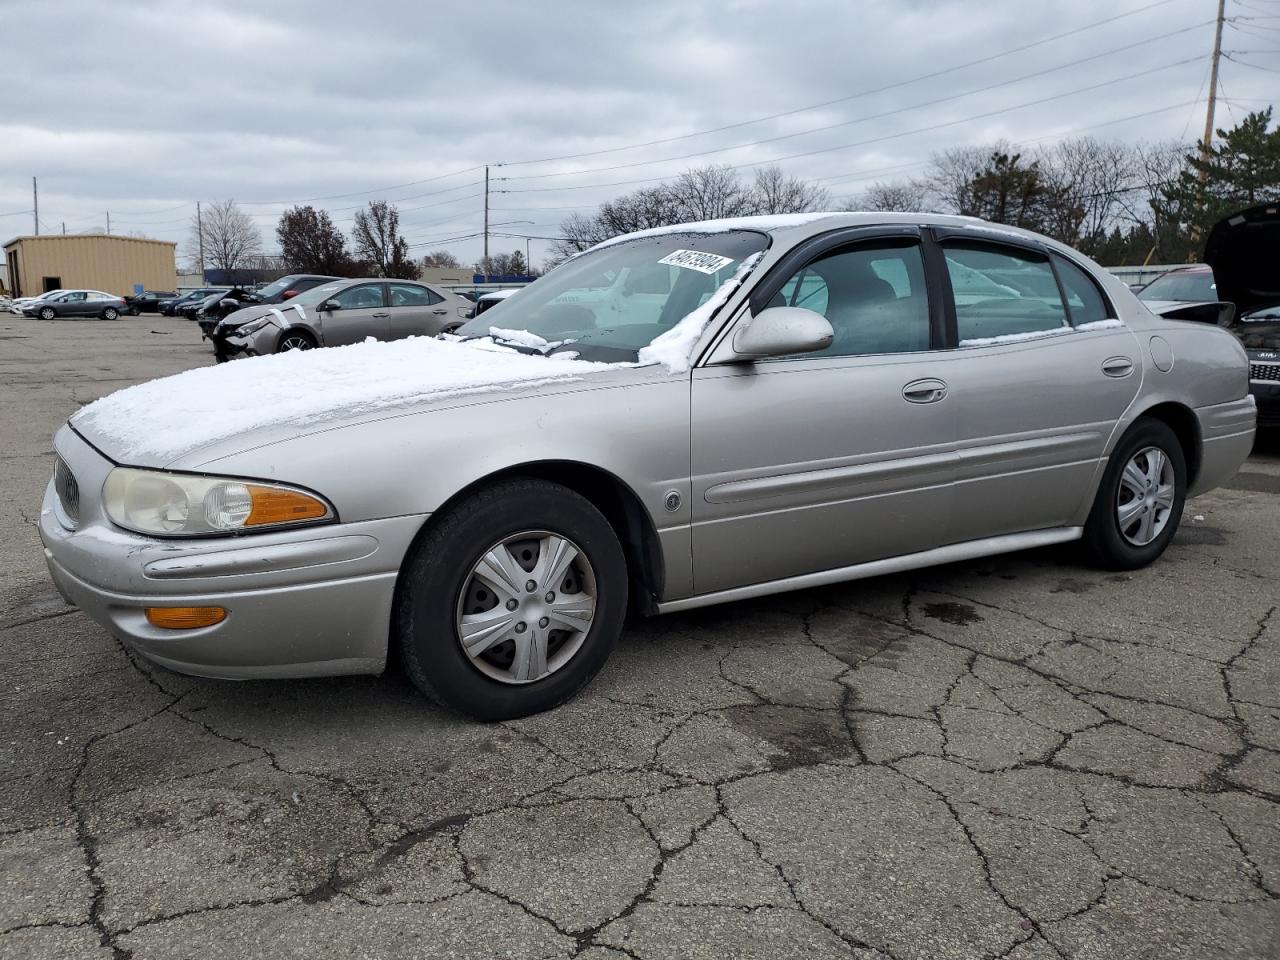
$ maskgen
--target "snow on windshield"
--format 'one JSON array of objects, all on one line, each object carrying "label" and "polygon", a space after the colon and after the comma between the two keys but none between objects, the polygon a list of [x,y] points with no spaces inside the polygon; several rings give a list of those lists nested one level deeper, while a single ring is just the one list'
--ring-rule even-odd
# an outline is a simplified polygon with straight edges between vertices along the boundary
[{"label": "snow on windshield", "polygon": [[690,368],[692,351],[714,313],[725,303],[763,256],[763,252],[757,252],[744,259],[735,273],[717,288],[706,301],[638,352],[640,365],[661,364],[672,374],[685,373]]},{"label": "snow on windshield", "polygon": [[412,338],[389,343],[370,341],[346,347],[289,352],[196,369],[120,390],[83,408],[71,421],[77,428],[103,436],[137,457],[175,457],[201,446],[271,425],[316,425],[324,421],[408,407],[416,403],[576,379],[611,365],[555,356],[533,356],[491,345],[481,350],[467,344],[423,338]]}]

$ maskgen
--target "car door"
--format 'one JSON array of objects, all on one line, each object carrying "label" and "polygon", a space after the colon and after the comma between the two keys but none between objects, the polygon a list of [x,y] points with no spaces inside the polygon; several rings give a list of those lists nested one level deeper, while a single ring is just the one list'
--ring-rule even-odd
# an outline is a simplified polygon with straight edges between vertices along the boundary
[{"label": "car door", "polygon": [[947,297],[948,331],[956,346],[939,369],[950,387],[958,422],[956,488],[946,542],[954,543],[1002,534],[1068,525],[1080,510],[1115,426],[1133,399],[1141,382],[1138,341],[1119,321],[1103,291],[1081,267],[1033,242],[982,236],[976,230],[939,231]]},{"label": "car door", "polygon": [[[320,331],[325,346],[340,346],[360,342],[371,336],[380,340],[389,339],[389,311],[386,305],[385,284],[381,282],[369,282],[354,285],[335,294],[318,309]],[[338,309],[324,310],[324,305],[335,301]]]},{"label": "car door", "polygon": [[60,316],[75,317],[87,316],[90,307],[88,291],[74,291],[63,296],[59,302],[55,304],[55,308]]},{"label": "car door", "polygon": [[826,316],[836,333],[832,346],[820,352],[758,362],[713,364],[694,369],[691,391],[692,537],[695,591],[705,593],[930,549],[938,544],[948,524],[956,426],[954,404],[937,371],[944,327],[939,294],[926,269],[919,229],[908,227],[842,230],[786,257],[759,283],[737,324],[770,306],[802,306]]},{"label": "car door", "polygon": [[388,282],[390,322],[389,339],[398,339],[411,336],[433,336],[439,333],[447,321],[449,312],[443,297],[423,285],[406,281]]}]

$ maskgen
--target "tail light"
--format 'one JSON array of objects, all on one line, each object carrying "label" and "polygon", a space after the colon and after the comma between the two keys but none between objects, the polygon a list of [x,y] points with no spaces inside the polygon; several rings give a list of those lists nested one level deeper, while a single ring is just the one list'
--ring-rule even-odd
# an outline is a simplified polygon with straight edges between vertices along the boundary
[{"label": "tail light", "polygon": [[293,289],[289,289],[284,291],[282,295],[282,300],[287,300],[297,295],[298,291]]}]

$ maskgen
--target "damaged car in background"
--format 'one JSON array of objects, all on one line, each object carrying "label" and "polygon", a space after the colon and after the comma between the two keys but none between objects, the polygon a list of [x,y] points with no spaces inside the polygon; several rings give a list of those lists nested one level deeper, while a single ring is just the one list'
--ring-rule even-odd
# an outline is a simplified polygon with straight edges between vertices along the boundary
[{"label": "damaged car in background", "polygon": [[1272,204],[1248,208],[1216,223],[1205,242],[1204,263],[1172,271],[1151,282],[1139,295],[1151,311],[1170,319],[1216,323],[1233,333],[1243,344],[1249,361],[1250,390],[1257,402],[1259,427],[1280,427],[1280,206]]},{"label": "damaged car in background", "polygon": [[473,304],[461,297],[418,281],[369,279],[331,281],[314,287],[277,306],[250,307],[232,314],[216,326],[210,336],[221,360],[240,355],[257,356],[325,346],[344,346],[370,338],[386,341],[451,332],[461,326],[469,315]]},{"label": "damaged car in background", "polygon": [[337,281],[337,277],[322,275],[292,274],[280,278],[256,291],[233,293],[201,309],[195,318],[201,329],[202,337],[212,342],[218,363],[230,358],[226,339],[243,324],[262,316],[262,308],[283,303],[304,292],[322,284]]},{"label": "damaged car in background", "polygon": [[[1051,544],[1078,542],[1093,564],[1122,571],[1153,563],[1171,543],[1187,500],[1231,478],[1253,446],[1255,411],[1242,344],[1220,326],[1162,320],[1142,306],[1125,284],[1070,248],[1029,232],[958,217],[876,213],[744,218],[645,231],[596,245],[446,337],[363,343],[206,367],[121,390],[78,410],[53,438],[57,459],[38,522],[52,579],[64,595],[147,659],[182,672],[237,679],[380,672],[396,656],[425,695],[485,720],[520,716],[556,707],[590,681],[617,645],[627,613],[659,614]],[[317,287],[268,312],[242,341],[270,354],[297,328],[321,342],[364,340],[370,331],[354,313],[389,322],[399,281],[359,280]]]}]

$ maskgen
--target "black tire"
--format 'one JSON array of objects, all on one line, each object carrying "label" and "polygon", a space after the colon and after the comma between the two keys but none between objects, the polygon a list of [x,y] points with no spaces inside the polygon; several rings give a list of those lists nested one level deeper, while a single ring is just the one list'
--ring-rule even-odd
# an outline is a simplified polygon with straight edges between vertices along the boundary
[{"label": "black tire", "polygon": [[56,311],[49,307],[46,307],[39,310],[38,315],[40,319],[48,321],[56,318]]},{"label": "black tire", "polygon": [[[1088,559],[1097,566],[1111,570],[1131,570],[1149,565],[1161,555],[1175,536],[1185,503],[1187,479],[1186,455],[1174,431],[1162,421],[1140,417],[1124,435],[1110,457],[1085,527],[1083,546]],[[1147,544],[1139,545],[1130,541],[1121,530],[1117,511],[1123,472],[1130,459],[1147,447],[1155,447],[1165,454],[1172,466],[1174,495],[1163,529]]]},{"label": "black tire", "polygon": [[[294,349],[306,350],[316,348],[317,343],[314,337],[305,331],[294,331],[286,330],[281,333],[276,345],[276,353],[288,352]],[[298,346],[285,346],[292,340],[300,341]]]},{"label": "black tire", "polygon": [[128,314],[135,317],[140,315],[140,310],[135,306],[130,306],[128,309]]},{"label": "black tire", "polygon": [[[417,542],[402,567],[394,616],[394,627],[405,669],[415,686],[435,702],[484,721],[511,719],[544,711],[565,702],[589,682],[602,667],[619,640],[627,608],[628,580],[626,563],[620,543],[608,521],[590,501],[562,485],[532,478],[500,481],[473,494],[440,516]],[[594,571],[596,591],[594,617],[581,646],[566,663],[539,680],[522,684],[505,683],[481,672],[463,650],[457,636],[456,615],[460,595],[479,556],[502,539],[527,530],[543,530],[565,536],[579,546]]]},{"label": "black tire", "polygon": [[112,321],[118,319],[120,315],[118,310],[113,307],[108,307],[103,311],[102,316],[103,320]]}]

